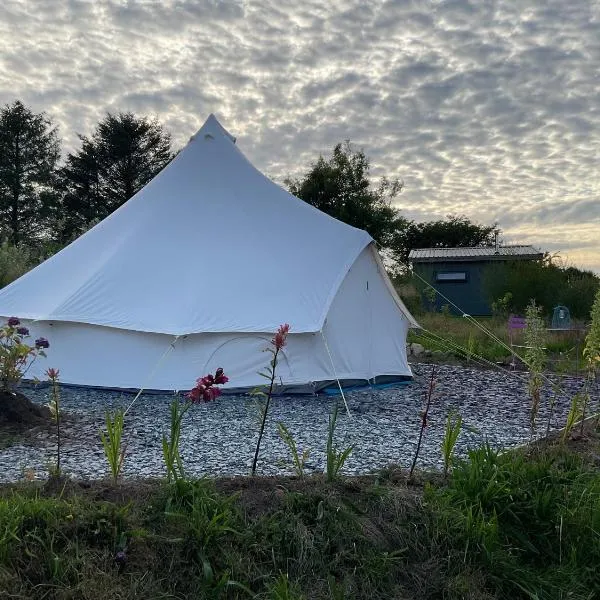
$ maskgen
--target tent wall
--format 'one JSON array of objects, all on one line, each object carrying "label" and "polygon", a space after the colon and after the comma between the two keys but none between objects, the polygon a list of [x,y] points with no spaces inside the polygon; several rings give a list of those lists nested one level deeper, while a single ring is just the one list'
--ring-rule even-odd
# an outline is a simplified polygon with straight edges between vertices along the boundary
[{"label": "tent wall", "polygon": [[374,245],[370,245],[362,251],[348,273],[330,309],[324,330],[337,375],[341,379],[361,379],[368,380],[381,376],[412,376],[406,355],[406,337],[410,324],[408,319],[401,311],[386,283],[386,274],[381,272]]},{"label": "tent wall", "polygon": [[[274,333],[220,333],[194,334],[177,338],[165,334],[147,333],[86,324],[59,322],[26,322],[34,336],[46,336],[51,343],[47,359],[39,359],[27,375],[41,378],[48,365],[60,369],[62,382],[89,386],[175,390],[190,389],[197,378],[222,366],[232,381],[228,387],[252,387],[266,383],[256,372],[264,369],[271,356],[264,352]],[[334,380],[336,375],[341,380],[367,380],[382,375],[411,376],[411,371],[406,361],[405,342],[408,322],[391,295],[381,274],[370,246],[361,253],[348,273],[331,306],[323,332],[293,334],[293,326],[277,373],[285,384],[310,389],[318,382]],[[331,353],[330,359],[325,340]]]}]

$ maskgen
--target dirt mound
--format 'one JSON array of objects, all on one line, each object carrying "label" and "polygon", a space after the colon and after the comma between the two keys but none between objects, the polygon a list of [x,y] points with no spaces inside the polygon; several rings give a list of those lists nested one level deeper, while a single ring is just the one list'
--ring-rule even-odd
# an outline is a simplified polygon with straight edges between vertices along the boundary
[{"label": "dirt mound", "polygon": [[50,411],[46,406],[42,406],[33,402],[19,392],[14,392],[0,391],[0,425],[16,431],[24,431],[36,427],[47,425],[50,421],[51,415]]}]

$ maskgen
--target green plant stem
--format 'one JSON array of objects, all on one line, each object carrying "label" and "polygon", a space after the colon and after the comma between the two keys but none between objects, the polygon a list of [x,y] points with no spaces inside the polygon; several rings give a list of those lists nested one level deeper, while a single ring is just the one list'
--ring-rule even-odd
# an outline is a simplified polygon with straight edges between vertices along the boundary
[{"label": "green plant stem", "polygon": [[460,414],[456,413],[449,413],[446,420],[446,424],[444,436],[442,443],[442,451],[444,462],[444,478],[447,479],[452,461],[455,445],[461,431],[462,425],[462,418]]},{"label": "green plant stem", "polygon": [[545,437],[548,437],[550,434],[551,421],[554,414],[554,411],[556,403],[556,398],[558,394],[559,393],[555,390],[552,398],[549,405],[550,409],[547,421]]},{"label": "green plant stem", "polygon": [[170,408],[171,418],[170,437],[169,441],[164,434],[162,441],[163,455],[167,471],[167,482],[176,481],[180,478],[184,478],[185,475],[179,449],[179,445],[181,433],[181,424],[184,416],[191,406],[191,402],[187,402],[181,409],[178,399],[174,399],[171,404]]},{"label": "green plant stem", "polygon": [[60,477],[61,469],[61,445],[60,426],[61,422],[60,407],[59,392],[57,388],[58,385],[56,381],[53,381],[53,392],[55,405],[56,415],[57,437],[57,463],[56,472],[58,477]]},{"label": "green plant stem", "polygon": [[105,454],[111,470],[114,484],[116,485],[122,469],[126,450],[121,448],[122,436],[124,425],[124,410],[118,409],[115,413],[113,418],[108,410],[106,413],[106,433],[101,430],[100,434]]},{"label": "green plant stem", "polygon": [[326,481],[331,482],[336,480],[345,463],[353,451],[354,445],[349,446],[338,452],[336,445],[334,448],[334,438],[338,414],[338,403],[336,399],[333,410],[329,417],[328,435],[326,449]]},{"label": "green plant stem", "polygon": [[264,431],[268,410],[272,395],[276,373],[277,357],[278,359],[279,348],[277,348],[274,353],[273,357],[269,388],[263,414],[253,461],[252,465],[251,474],[253,476],[255,475],[260,446]]},{"label": "green plant stem", "polygon": [[422,414],[420,431],[417,446],[411,467],[409,473],[409,480],[412,480],[413,474],[418,458],[425,429],[427,425],[427,420],[435,386],[435,378],[436,368],[434,364],[431,374],[430,382],[427,395],[427,399],[425,408]]}]

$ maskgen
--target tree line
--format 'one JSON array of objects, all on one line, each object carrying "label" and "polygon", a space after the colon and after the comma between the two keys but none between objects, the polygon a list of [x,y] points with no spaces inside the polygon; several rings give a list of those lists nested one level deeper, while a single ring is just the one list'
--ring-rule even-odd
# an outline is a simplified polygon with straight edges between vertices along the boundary
[{"label": "tree line", "polygon": [[450,215],[444,220],[417,222],[405,218],[392,202],[404,188],[400,180],[383,177],[377,186],[373,186],[370,177],[370,163],[363,150],[356,149],[347,141],[336,145],[330,158],[320,156],[303,176],[295,179],[289,178],[285,182],[290,192],[312,205],[349,225],[368,231],[391,262],[393,271],[402,272],[407,268],[410,250],[416,248],[485,246],[494,246],[496,234],[501,232],[496,224],[486,225],[475,223],[464,216]]},{"label": "tree line", "polygon": [[171,137],[158,122],[129,113],[107,114],[89,136],[79,135],[80,147],[61,163],[61,143],[56,125],[44,114],[37,114],[18,100],[0,109],[0,236],[11,244],[32,246],[43,242],[64,245],[107,216],[132,196],[157,174],[172,158]]},{"label": "tree line", "polygon": [[[135,194],[172,160],[174,153],[170,135],[158,121],[128,113],[107,114],[89,135],[79,135],[79,148],[61,160],[61,143],[56,126],[45,113],[36,113],[18,100],[0,109],[0,238],[13,245],[33,247],[41,245],[55,249],[65,245],[110,214]],[[286,180],[286,185],[292,193],[321,210],[355,227],[367,230],[396,266],[406,265],[410,248],[428,247],[491,245],[498,230],[495,225],[480,225],[457,215],[444,220],[419,223],[406,219],[392,203],[403,187],[401,181],[383,178],[377,187],[371,184],[368,159],[362,150],[356,150],[347,142],[336,145],[330,158],[320,156],[302,177]]]},{"label": "tree line", "polygon": [[[158,174],[175,156],[170,135],[158,121],[130,113],[107,114],[88,135],[79,135],[79,147],[62,158],[61,145],[57,127],[45,113],[36,113],[19,100],[0,108],[0,288],[73,240],[121,206]],[[319,156],[300,177],[287,179],[284,183],[291,193],[337,219],[370,233],[399,281],[409,273],[407,266],[409,251],[414,248],[492,246],[500,231],[496,224],[479,224],[459,215],[449,215],[446,219],[418,222],[407,219],[393,203],[404,187],[400,180],[383,177],[378,184],[373,184],[367,155],[347,141],[335,146],[330,156]],[[488,285],[490,300],[504,298],[508,292],[517,311],[533,297],[550,309],[549,291],[572,292],[568,299],[584,313],[598,285],[598,278],[592,273],[561,265],[547,255],[543,261],[503,266],[501,272],[495,272]]]}]

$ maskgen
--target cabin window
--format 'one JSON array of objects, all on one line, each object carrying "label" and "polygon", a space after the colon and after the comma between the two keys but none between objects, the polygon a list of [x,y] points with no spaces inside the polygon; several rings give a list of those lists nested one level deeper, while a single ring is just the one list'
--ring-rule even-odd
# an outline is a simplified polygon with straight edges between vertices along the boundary
[{"label": "cabin window", "polygon": [[440,272],[436,273],[436,282],[467,282],[467,273],[463,271],[464,272],[458,271],[451,272]]}]

